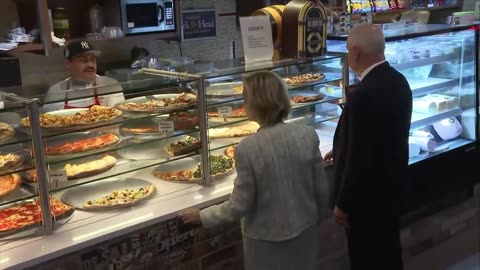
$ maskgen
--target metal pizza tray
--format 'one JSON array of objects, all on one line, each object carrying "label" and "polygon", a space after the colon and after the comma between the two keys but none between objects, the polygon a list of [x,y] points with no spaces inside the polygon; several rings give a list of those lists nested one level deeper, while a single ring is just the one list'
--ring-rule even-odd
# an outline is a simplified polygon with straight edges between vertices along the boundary
[{"label": "metal pizza tray", "polygon": [[[171,143],[181,140],[187,137],[187,135],[181,135],[158,141],[145,142],[134,144],[135,142],[130,145],[129,146],[118,151],[118,154],[124,158],[131,160],[167,160],[175,158],[169,154],[163,149]],[[194,133],[189,135],[198,138],[198,133]],[[135,138],[131,138],[130,140],[135,140]]]},{"label": "metal pizza tray", "polygon": [[[88,201],[99,199],[115,191],[120,191],[126,189],[136,189],[152,185],[154,184],[145,180],[133,178],[128,178],[126,179],[119,179],[105,180],[91,183],[69,189],[63,194],[62,199],[64,202],[78,209],[86,210],[99,211],[123,208],[132,206],[132,204],[126,205],[109,206],[105,208],[86,209],[82,206]],[[145,201],[155,194],[155,192],[149,197],[145,197],[142,201]]]},{"label": "metal pizza tray", "polygon": [[172,98],[177,97],[181,95],[181,93],[177,94],[163,94],[148,96],[139,97],[126,100],[115,105],[114,107],[126,113],[125,116],[128,117],[139,117],[155,113],[167,113],[177,111],[183,109],[193,108],[197,105],[193,104],[184,106],[172,106],[154,109],[150,111],[138,111],[134,110],[120,109],[119,106],[128,103],[144,103],[152,100],[164,98]]},{"label": "metal pizza tray", "polygon": [[[161,172],[176,171],[185,170],[196,169],[197,167],[200,162],[200,158],[198,157],[194,157],[192,158],[188,158],[180,159],[175,161],[164,163],[158,166],[152,171],[152,176],[154,172]],[[191,184],[195,184],[199,182],[200,181],[169,181],[156,177],[156,179],[158,179],[169,182],[182,183]]]},{"label": "metal pizza tray", "polygon": [[87,151],[78,153],[58,155],[46,155],[48,162],[55,162],[66,161],[77,158],[102,152],[106,152],[115,149],[124,144],[122,137],[114,133],[108,132],[93,132],[87,131],[89,132],[80,132],[62,135],[48,138],[46,144],[54,146],[55,145],[64,143],[77,141],[83,139],[99,136],[106,134],[112,134],[116,135],[119,139],[117,143],[104,148]]},{"label": "metal pizza tray", "polygon": [[[33,236],[38,235],[38,230],[42,229],[41,222],[39,222],[32,225],[26,226],[22,228],[14,230],[10,230],[2,232],[0,232],[0,239],[4,241],[5,240],[15,240],[19,239]],[[54,230],[70,220],[75,210],[73,207],[71,210],[63,214],[56,217],[54,224]],[[7,206],[1,208],[1,209],[8,208],[27,203],[30,203],[34,200],[25,200],[25,201],[14,203]]]}]

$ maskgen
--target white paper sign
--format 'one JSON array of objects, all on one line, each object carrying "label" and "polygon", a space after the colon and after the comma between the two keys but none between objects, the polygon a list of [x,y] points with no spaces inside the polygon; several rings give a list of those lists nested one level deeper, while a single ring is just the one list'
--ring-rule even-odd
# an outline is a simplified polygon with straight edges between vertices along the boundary
[{"label": "white paper sign", "polygon": [[245,59],[246,62],[267,61],[273,59],[274,50],[271,25],[270,21],[268,16],[252,16],[250,17],[240,17],[240,22],[243,46],[244,49]]},{"label": "white paper sign", "polygon": [[173,133],[174,131],[174,125],[173,121],[160,121],[159,124],[159,129],[160,133],[166,134]]},{"label": "white paper sign", "polygon": [[232,107],[226,106],[218,108],[219,117],[223,118],[227,118],[232,116]]},{"label": "white paper sign", "polygon": [[66,171],[63,169],[58,169],[56,170],[50,170],[49,173],[49,180],[50,184],[54,187],[57,187],[58,183],[61,182],[67,182],[68,180]]}]

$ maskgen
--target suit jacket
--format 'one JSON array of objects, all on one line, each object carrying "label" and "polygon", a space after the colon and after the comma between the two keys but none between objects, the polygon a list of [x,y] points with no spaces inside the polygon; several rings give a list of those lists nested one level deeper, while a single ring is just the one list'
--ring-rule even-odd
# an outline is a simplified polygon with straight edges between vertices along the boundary
[{"label": "suit jacket", "polygon": [[349,94],[337,127],[334,138],[333,152],[334,164],[334,203],[341,209],[351,214],[371,213],[376,214],[385,212],[398,213],[400,206],[400,196],[401,182],[406,180],[408,165],[408,141],[412,109],[412,94],[408,83],[404,76],[385,62],[372,70]]},{"label": "suit jacket", "polygon": [[319,219],[328,216],[328,190],[322,158],[320,153],[318,136],[312,127],[282,123],[273,126],[260,129],[257,133],[246,138],[235,148],[235,163],[237,174],[234,184],[234,188],[228,201],[202,210],[201,215],[201,220],[204,227],[211,230],[219,230],[225,225],[230,224],[241,219],[243,235],[252,239],[271,241],[282,241],[296,237],[306,229],[319,222]]}]

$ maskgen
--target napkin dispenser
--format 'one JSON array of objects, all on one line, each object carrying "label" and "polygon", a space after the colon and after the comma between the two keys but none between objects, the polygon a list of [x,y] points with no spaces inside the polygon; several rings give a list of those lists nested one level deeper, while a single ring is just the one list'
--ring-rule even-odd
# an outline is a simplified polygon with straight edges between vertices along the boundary
[{"label": "napkin dispenser", "polygon": [[0,70],[3,72],[0,76],[0,87],[6,87],[19,86],[22,84],[21,77],[20,64],[18,58],[7,54],[0,54]]}]

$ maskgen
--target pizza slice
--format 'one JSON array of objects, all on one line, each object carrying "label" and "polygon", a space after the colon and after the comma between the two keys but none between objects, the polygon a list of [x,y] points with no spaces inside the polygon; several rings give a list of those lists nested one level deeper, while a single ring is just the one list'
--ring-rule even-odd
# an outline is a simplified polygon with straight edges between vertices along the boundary
[{"label": "pizza slice", "polygon": [[97,199],[88,201],[82,206],[86,209],[103,209],[115,207],[132,205],[140,201],[147,199],[153,195],[155,191],[155,187],[156,186],[152,185],[147,186],[135,189],[127,189],[119,191],[115,191],[107,195]]},{"label": "pizza slice", "polygon": [[11,125],[4,123],[0,122],[0,141],[3,141],[8,139],[12,137],[15,133],[14,129]]},{"label": "pizza slice", "polygon": [[225,149],[225,154],[228,158],[232,158],[233,159],[234,157],[235,145],[231,146],[229,146],[229,147]]},{"label": "pizza slice", "polygon": [[19,155],[8,153],[10,154],[0,155],[0,171],[7,171],[12,169],[16,167],[22,163],[24,161],[23,160]]},{"label": "pizza slice", "polygon": [[[114,167],[117,161],[115,157],[107,155],[99,159],[90,161],[78,164],[71,164],[69,163],[64,166],[64,170],[66,171],[67,177],[68,180],[81,179],[79,178],[89,177],[106,171]],[[26,171],[26,180],[33,182],[37,182],[36,169]]]},{"label": "pizza slice", "polygon": [[201,148],[201,142],[197,139],[193,137],[189,136],[186,137],[186,138],[170,144],[166,147],[164,148],[166,152],[173,156],[177,156],[186,154],[192,152]]},{"label": "pizza slice", "polygon": [[6,196],[15,190],[19,187],[21,183],[21,179],[20,175],[16,174],[10,174],[12,175],[8,175],[0,176],[0,199]]}]

